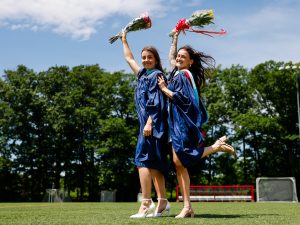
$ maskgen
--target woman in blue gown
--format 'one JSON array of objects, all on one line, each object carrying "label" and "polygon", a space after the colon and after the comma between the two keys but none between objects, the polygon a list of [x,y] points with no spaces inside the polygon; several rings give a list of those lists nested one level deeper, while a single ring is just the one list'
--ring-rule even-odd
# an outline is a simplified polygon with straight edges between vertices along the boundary
[{"label": "woman in blue gown", "polygon": [[191,206],[190,197],[190,180],[188,168],[198,163],[201,159],[210,154],[221,151],[226,152],[235,156],[234,148],[226,143],[226,137],[225,136],[217,140],[212,146],[204,147],[204,139],[201,132],[201,125],[207,121],[208,116],[204,106],[199,96],[200,87],[205,81],[204,77],[205,69],[203,64],[210,65],[214,60],[213,58],[197,51],[189,46],[184,46],[177,51],[177,42],[179,33],[177,31],[173,37],[172,43],[169,56],[171,65],[174,68],[170,76],[167,85],[164,79],[160,78],[158,80],[160,88],[169,99],[168,112],[168,119],[170,134],[170,141],[172,144],[173,161],[176,170],[177,178],[183,199],[184,205],[183,209],[175,218],[180,218],[193,217],[194,213]]},{"label": "woman in blue gown", "polygon": [[[135,95],[136,108],[140,125],[140,130],[136,147],[135,164],[137,166],[140,179],[142,194],[142,202],[138,213],[131,216],[131,218],[157,217],[161,216],[164,212],[169,212],[170,208],[170,205],[166,197],[164,174],[167,172],[167,121],[166,98],[159,88],[158,85],[158,76],[164,77],[162,70],[161,61],[157,50],[153,47],[144,47],[141,53],[143,68],[138,65],[134,58],[127,41],[125,32],[123,32],[122,38],[123,50],[125,59],[133,71],[137,76],[137,85]],[[151,198],[151,193],[152,181],[153,181],[157,194],[158,200],[158,204],[156,208]]]}]

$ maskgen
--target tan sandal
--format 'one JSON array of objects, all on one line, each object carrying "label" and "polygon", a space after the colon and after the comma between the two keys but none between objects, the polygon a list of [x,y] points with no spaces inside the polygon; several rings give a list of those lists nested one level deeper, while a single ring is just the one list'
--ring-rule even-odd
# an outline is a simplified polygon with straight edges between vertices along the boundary
[{"label": "tan sandal", "polygon": [[194,213],[191,207],[188,207],[184,206],[184,207],[180,213],[181,214],[179,214],[176,216],[175,217],[176,219],[187,218],[194,218]]},{"label": "tan sandal", "polygon": [[237,155],[233,147],[225,142],[228,139],[226,138],[228,137],[224,136],[220,138],[214,143],[213,148],[215,148],[215,152],[219,152],[219,151],[227,153],[234,156],[236,159],[237,157]]}]

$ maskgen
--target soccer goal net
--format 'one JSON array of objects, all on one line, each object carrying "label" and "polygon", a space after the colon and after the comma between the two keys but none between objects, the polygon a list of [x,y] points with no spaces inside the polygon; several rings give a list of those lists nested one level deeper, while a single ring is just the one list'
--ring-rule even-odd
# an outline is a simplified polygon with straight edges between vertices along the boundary
[{"label": "soccer goal net", "polygon": [[[220,202],[227,201],[225,202],[232,201],[254,201],[254,186],[252,185],[237,185],[215,186],[207,186],[195,185],[191,185],[190,188],[190,197],[191,201],[211,201]],[[177,186],[176,189],[176,193],[177,201],[183,201],[183,198],[180,192],[179,186]]]},{"label": "soccer goal net", "polygon": [[61,189],[46,189],[46,191],[43,198],[43,202],[71,202],[71,199],[68,194],[67,190]]},{"label": "soccer goal net", "polygon": [[298,202],[296,189],[296,185],[295,178],[293,177],[260,177],[256,179],[257,202],[271,201],[292,202]]}]

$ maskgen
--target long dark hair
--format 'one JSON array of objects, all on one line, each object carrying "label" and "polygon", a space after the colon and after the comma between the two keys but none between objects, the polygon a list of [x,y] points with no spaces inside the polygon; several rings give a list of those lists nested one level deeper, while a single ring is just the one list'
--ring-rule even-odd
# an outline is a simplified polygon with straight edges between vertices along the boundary
[{"label": "long dark hair", "polygon": [[182,49],[186,50],[193,61],[193,63],[189,69],[192,74],[198,90],[200,94],[200,88],[205,85],[205,79],[207,76],[209,71],[215,67],[215,62],[214,58],[201,52],[197,51],[190,46],[188,45],[184,45],[186,46],[181,47],[178,51]]},{"label": "long dark hair", "polygon": [[148,51],[152,53],[153,54],[155,58],[157,63],[156,62],[155,68],[161,71],[163,71],[163,70],[160,57],[156,48],[152,46],[146,46],[142,49],[141,54],[144,51]]}]

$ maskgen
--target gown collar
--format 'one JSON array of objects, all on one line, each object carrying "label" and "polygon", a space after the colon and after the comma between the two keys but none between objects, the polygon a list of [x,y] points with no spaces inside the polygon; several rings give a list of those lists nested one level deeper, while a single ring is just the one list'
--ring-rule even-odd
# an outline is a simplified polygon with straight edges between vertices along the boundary
[{"label": "gown collar", "polygon": [[150,70],[146,70],[146,73],[147,75],[151,73],[157,69],[148,69]]}]

